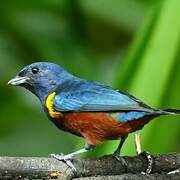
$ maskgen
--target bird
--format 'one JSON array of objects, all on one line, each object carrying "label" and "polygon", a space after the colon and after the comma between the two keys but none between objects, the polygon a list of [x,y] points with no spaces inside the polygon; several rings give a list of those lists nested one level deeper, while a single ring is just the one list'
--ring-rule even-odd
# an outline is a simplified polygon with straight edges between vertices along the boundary
[{"label": "bird", "polygon": [[73,75],[58,65],[50,62],[35,62],[25,67],[12,79],[7,83],[10,85],[23,87],[31,92],[38,97],[45,112],[49,120],[53,122],[59,129],[69,132],[75,135],[83,137],[85,140],[85,146],[79,150],[66,155],[58,154],[60,155],[52,154],[52,156],[59,160],[65,160],[66,162],[79,154],[84,153],[95,148],[99,144],[107,140],[113,140],[120,139],[120,143],[114,152],[114,156],[118,156],[123,145],[129,133],[131,133],[141,129],[154,118],[163,115],[175,115],[180,113],[180,110],[176,109],[166,109],[162,110],[153,108],[137,98],[129,94],[100,83],[82,79]]}]

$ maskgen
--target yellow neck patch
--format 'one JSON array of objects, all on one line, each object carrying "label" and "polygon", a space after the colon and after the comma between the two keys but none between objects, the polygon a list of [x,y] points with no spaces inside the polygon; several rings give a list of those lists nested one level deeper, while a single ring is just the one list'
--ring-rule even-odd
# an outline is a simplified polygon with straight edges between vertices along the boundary
[{"label": "yellow neck patch", "polygon": [[46,102],[46,107],[48,111],[50,116],[53,118],[59,118],[62,114],[60,112],[56,112],[54,109],[53,104],[53,100],[56,94],[54,91],[53,93],[52,93],[47,97]]}]

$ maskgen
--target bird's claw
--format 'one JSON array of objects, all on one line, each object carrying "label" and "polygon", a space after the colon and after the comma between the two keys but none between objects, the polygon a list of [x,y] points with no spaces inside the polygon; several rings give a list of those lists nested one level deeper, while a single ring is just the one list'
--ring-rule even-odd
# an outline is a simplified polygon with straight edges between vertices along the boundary
[{"label": "bird's claw", "polygon": [[68,156],[68,158],[66,154],[65,156],[63,153],[60,154],[50,154],[50,157],[52,157],[60,161],[63,160],[61,161],[65,160],[64,161],[72,158]]},{"label": "bird's claw", "polygon": [[115,152],[113,155],[117,160],[121,162],[123,166],[127,168],[128,165],[127,162],[124,157],[121,156],[116,154]]},{"label": "bird's claw", "polygon": [[77,172],[77,170],[71,161],[72,157],[73,156],[67,155],[63,155],[63,153],[59,154],[50,154],[49,156],[54,158],[60,161],[64,161],[70,168],[73,168],[71,169],[75,172]]},{"label": "bird's claw", "polygon": [[141,174],[145,175],[149,175],[152,171],[153,165],[154,160],[152,156],[149,152],[143,151],[145,152],[140,153],[140,155],[145,156],[147,160],[147,168],[145,172],[141,172]]}]

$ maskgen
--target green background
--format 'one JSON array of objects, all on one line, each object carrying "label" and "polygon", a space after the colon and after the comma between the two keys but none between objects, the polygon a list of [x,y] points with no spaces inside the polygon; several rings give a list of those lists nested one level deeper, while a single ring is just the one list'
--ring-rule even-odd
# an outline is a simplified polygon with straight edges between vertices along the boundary
[{"label": "green background", "polygon": [[[58,63],[73,74],[83,78],[100,82],[130,93],[144,101],[155,108],[180,107],[180,0],[122,0],[116,1],[94,0],[54,0],[8,1],[1,0],[0,13],[0,130],[0,155],[15,156],[47,156],[51,153],[67,153],[78,149],[83,146],[83,139],[61,131],[56,128],[46,117],[40,104],[37,98],[33,95],[21,88],[15,88],[7,85],[8,80],[15,76],[22,67],[30,63],[38,61],[47,61]],[[151,122],[141,131],[141,135],[143,150],[147,150],[153,153],[163,153],[180,150],[180,116],[168,116],[159,118]],[[111,154],[117,145],[118,141],[111,141],[100,145],[89,154],[94,155]],[[123,148],[123,154],[130,155],[135,155],[134,134],[130,135]]]}]

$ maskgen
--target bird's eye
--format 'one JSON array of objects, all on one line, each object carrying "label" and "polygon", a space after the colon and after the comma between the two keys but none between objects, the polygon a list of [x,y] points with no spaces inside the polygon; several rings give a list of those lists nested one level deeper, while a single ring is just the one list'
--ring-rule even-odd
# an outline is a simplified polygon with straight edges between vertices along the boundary
[{"label": "bird's eye", "polygon": [[35,67],[32,68],[32,73],[35,74],[37,74],[39,72],[39,68]]}]

